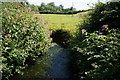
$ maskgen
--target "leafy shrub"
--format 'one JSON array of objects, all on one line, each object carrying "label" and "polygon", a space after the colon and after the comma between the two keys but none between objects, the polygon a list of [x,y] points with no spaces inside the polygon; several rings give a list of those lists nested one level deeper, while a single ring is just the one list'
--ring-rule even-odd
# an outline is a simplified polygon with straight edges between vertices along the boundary
[{"label": "leafy shrub", "polygon": [[92,11],[89,15],[90,17],[89,18],[85,20],[85,24],[84,22],[81,28],[80,27],[81,30],[80,31],[83,29],[85,29],[90,32],[95,32],[93,31],[99,30],[102,25],[108,24],[110,29],[115,28],[119,28],[120,24],[120,2],[109,2],[105,4],[100,2],[101,3],[96,4],[94,8],[94,10],[92,10]]},{"label": "leafy shrub", "polygon": [[53,31],[51,35],[51,38],[53,38],[53,42],[55,42],[60,45],[66,47],[69,45],[70,35],[71,34],[67,31],[63,30],[60,29],[60,30]]},{"label": "leafy shrub", "polygon": [[38,7],[33,4],[29,5],[32,11],[39,12]]},{"label": "leafy shrub", "polygon": [[[62,5],[56,6],[54,2],[50,2],[50,3],[46,4],[45,3],[41,3],[41,5],[36,7],[38,7],[40,13],[42,13],[42,14],[72,14],[73,13],[75,14],[75,13],[78,13],[79,11],[76,11],[76,9],[72,7],[66,9],[64,9],[64,7]],[[80,12],[81,12],[81,11]]]},{"label": "leafy shrub", "polygon": [[[96,31],[93,33],[87,33],[83,34],[85,38],[82,42],[77,43],[72,49],[72,54],[71,54],[74,61],[73,60],[73,65],[77,70],[76,69],[77,75],[77,77],[82,79],[110,79],[108,78],[115,79],[119,79],[120,77],[120,69],[119,71],[120,65],[120,35],[120,31],[115,29],[110,29],[112,30],[107,30],[102,32],[98,31]],[[106,33],[107,33],[107,35],[103,35]]]},{"label": "leafy shrub", "polygon": [[39,11],[41,15],[42,14],[76,14],[81,12],[83,11],[73,11],[61,12],[49,11]]},{"label": "leafy shrub", "polygon": [[24,6],[20,3],[15,3],[5,2],[7,3],[2,3],[2,54],[1,58],[2,62],[2,73],[3,79],[7,79],[15,73],[21,73],[21,70],[25,68],[27,66],[28,62],[35,61],[36,58],[40,55],[44,54],[48,48],[50,41],[48,37],[44,31],[44,25],[41,25],[43,24],[39,22],[40,19],[36,17],[33,17],[33,14],[35,13],[31,13],[29,9],[25,6]]},{"label": "leafy shrub", "polygon": [[89,15],[88,15],[83,24],[78,26],[79,28],[76,33],[74,37],[76,37],[72,40],[71,45],[71,52],[72,50],[71,57],[73,62],[73,66],[74,72],[76,77],[82,79],[101,79],[114,79],[118,80],[120,77],[120,69],[119,71],[120,65],[120,49],[119,51],[120,45],[120,33],[119,29],[120,25],[120,2],[112,2],[110,3],[105,3],[107,4],[102,3],[98,3]]}]

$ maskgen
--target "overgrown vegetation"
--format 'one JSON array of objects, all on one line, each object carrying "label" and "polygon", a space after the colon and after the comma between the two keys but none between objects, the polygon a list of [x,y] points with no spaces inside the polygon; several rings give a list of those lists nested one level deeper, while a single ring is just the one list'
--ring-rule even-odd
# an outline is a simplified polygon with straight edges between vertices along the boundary
[{"label": "overgrown vegetation", "polygon": [[45,53],[47,50],[50,43],[49,35],[47,34],[46,34],[44,26],[46,26],[42,24],[42,21],[40,24],[40,20],[42,19],[33,16],[34,12],[33,14],[28,7],[26,7],[24,3],[20,3],[4,2],[6,3],[2,3],[2,56],[0,57],[2,61],[2,64],[0,65],[2,69],[2,77],[3,79],[7,79],[11,76],[16,73],[22,74],[21,70],[26,69],[24,68],[28,66],[28,64],[31,64],[31,61],[35,61],[38,56],[45,54]]},{"label": "overgrown vegetation", "polygon": [[120,31],[115,29],[112,29],[107,31],[107,35],[104,34],[104,32],[101,32],[97,31],[93,33],[86,33],[82,35],[84,35],[84,39],[83,41],[78,43],[74,46],[73,51],[74,56],[73,59],[74,65],[78,67],[75,67],[77,72],[78,72],[78,76],[79,78],[92,79],[106,79],[110,78],[115,79],[119,79],[120,75],[119,76],[120,69],[119,71],[120,65],[120,55],[119,51],[120,53],[119,47],[120,49]]},{"label": "overgrown vegetation", "polygon": [[68,8],[64,8],[64,6],[62,5],[56,6],[54,2],[51,2],[47,4],[43,3],[42,2],[40,6],[39,6],[32,4],[27,3],[29,7],[30,7],[32,11],[39,12],[41,14],[76,14],[80,12],[84,12],[88,10],[77,10],[73,7]]},{"label": "overgrown vegetation", "polygon": [[53,31],[50,37],[54,40],[52,41],[55,42],[61,46],[64,47],[68,47],[70,40],[71,36],[69,32],[61,29],[59,30],[60,29]]},{"label": "overgrown vegetation", "polygon": [[[73,7],[66,9],[61,5],[59,6],[55,6],[54,2],[53,2],[46,4],[42,3],[41,6],[30,5],[29,3],[15,3],[5,2],[7,3],[2,3],[2,56],[0,57],[2,61],[2,63],[0,66],[2,70],[2,73],[3,79],[7,79],[14,74],[18,73],[19,74],[23,74],[22,71],[24,69],[29,65],[27,64],[32,64],[31,62],[36,60],[36,58],[44,54],[47,50],[51,41],[49,37],[51,37],[50,36],[46,29],[48,25],[50,31],[53,31],[51,35],[52,39],[53,37],[53,42],[55,42],[58,44],[66,47],[66,46],[70,45],[71,53],[72,64],[76,79],[99,79],[97,80],[106,79],[116,79],[116,80],[120,78],[120,69],[119,71],[120,65],[120,30],[120,2],[115,2],[101,3],[101,2],[95,5],[94,9],[91,10],[86,13],[90,12],[90,14],[86,16],[86,19],[85,19],[83,24],[78,24],[82,22],[83,22],[84,14],[66,15],[56,15],[58,14],[71,13],[73,14],[75,10]],[[39,12],[48,13],[56,13],[54,14],[34,14],[39,11]],[[72,34],[76,31],[75,35]],[[77,31],[75,30],[78,29]]]},{"label": "overgrown vegetation", "polygon": [[107,4],[100,3],[96,4],[96,5],[93,11],[89,14],[87,19],[86,19],[82,25],[80,25],[78,31],[77,31],[75,36],[77,36],[73,40],[71,44],[71,52],[72,52],[71,56],[73,63],[74,73],[76,74],[75,77],[81,79],[95,79],[99,80],[104,79],[114,79],[118,80],[120,77],[120,69],[119,71],[120,65],[120,49],[119,51],[120,45],[120,33],[119,29],[120,25],[120,6],[120,2],[112,2],[110,3],[105,3]]},{"label": "overgrown vegetation", "polygon": [[51,2],[47,4],[43,3],[42,2],[40,6],[38,6],[38,8],[40,12],[40,13],[51,14],[70,14],[77,13],[76,9],[72,7],[65,9],[64,10],[64,6],[61,5],[57,6],[56,6],[54,2]]},{"label": "overgrown vegetation", "polygon": [[110,29],[115,28],[119,28],[120,26],[120,2],[109,2],[105,4],[101,2],[97,4],[96,3],[93,11],[93,12],[89,14],[90,17],[89,18],[85,20],[85,24],[80,28],[82,28],[86,29],[88,32],[92,32],[100,29],[101,27],[102,26],[106,24],[110,26],[109,27]]}]

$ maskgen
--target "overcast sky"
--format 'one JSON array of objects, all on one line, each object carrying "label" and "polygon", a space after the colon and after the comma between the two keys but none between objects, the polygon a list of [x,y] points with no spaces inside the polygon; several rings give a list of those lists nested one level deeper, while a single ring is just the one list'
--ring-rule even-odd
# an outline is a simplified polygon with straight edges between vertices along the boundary
[{"label": "overcast sky", "polygon": [[[87,5],[89,4],[96,3],[99,1],[97,0],[26,0],[31,4],[39,5],[43,2],[46,3],[46,4],[50,2],[54,2],[55,4],[55,5],[59,6],[61,3],[64,7],[65,8],[70,8],[73,4],[73,7],[77,9],[78,10],[83,10],[91,8]],[[103,2],[104,1],[106,0],[99,0]]]}]

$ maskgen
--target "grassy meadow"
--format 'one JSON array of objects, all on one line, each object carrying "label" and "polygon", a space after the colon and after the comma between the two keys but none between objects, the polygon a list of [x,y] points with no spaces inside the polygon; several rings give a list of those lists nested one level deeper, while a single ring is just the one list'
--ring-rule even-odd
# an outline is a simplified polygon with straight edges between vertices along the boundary
[{"label": "grassy meadow", "polygon": [[42,22],[48,26],[50,30],[56,30],[61,29],[66,30],[71,32],[75,32],[78,24],[81,24],[83,22],[83,18],[86,13],[84,11],[83,13],[73,14],[74,15],[60,14],[37,14],[34,16],[41,17],[42,17],[43,22],[42,20]]}]

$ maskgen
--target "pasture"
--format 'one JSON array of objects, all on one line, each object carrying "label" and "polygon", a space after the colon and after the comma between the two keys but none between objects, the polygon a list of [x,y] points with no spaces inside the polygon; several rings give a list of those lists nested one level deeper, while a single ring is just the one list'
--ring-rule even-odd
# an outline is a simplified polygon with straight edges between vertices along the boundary
[{"label": "pasture", "polygon": [[78,24],[81,24],[83,21],[84,14],[87,14],[84,12],[82,13],[70,15],[64,14],[37,14],[34,16],[41,17],[42,17],[42,22],[48,26],[50,30],[56,30],[60,29],[65,30],[72,32],[75,32]]}]

